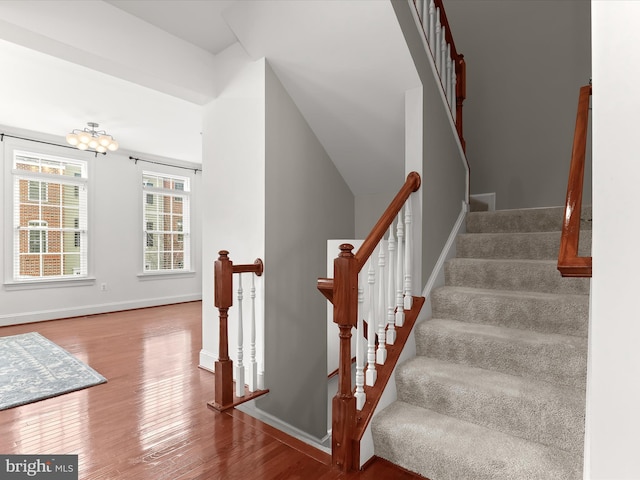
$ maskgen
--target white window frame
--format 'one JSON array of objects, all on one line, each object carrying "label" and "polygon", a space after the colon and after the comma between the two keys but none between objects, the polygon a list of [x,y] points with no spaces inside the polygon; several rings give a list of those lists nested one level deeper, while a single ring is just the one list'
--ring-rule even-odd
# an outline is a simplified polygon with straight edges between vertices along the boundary
[{"label": "white window frame", "polygon": [[[13,234],[7,253],[11,259],[5,280],[5,287],[10,289],[22,286],[26,288],[35,287],[52,283],[80,285],[90,281],[89,272],[88,236],[87,227],[89,211],[88,179],[88,162],[77,158],[43,153],[37,149],[15,149],[5,149],[5,154],[10,155],[10,174],[6,184],[10,192],[10,216],[13,227]],[[20,226],[20,198],[18,189],[21,181],[28,181],[27,198],[35,202],[31,195],[31,182],[40,182],[40,204],[48,202],[48,193],[42,194],[51,185],[71,186],[79,196],[78,213],[78,228],[75,223],[72,228],[61,223],[55,228],[50,227],[44,219],[29,221],[29,225]],[[61,244],[60,256],[64,258],[64,233],[70,231],[74,233],[74,242],[80,233],[80,247],[78,252],[79,266],[73,268],[73,273],[65,274],[61,271],[59,275],[20,275],[20,255],[30,252],[31,236],[32,231],[41,231],[41,240],[46,242],[42,247],[40,254],[51,253],[48,244],[51,240],[50,232],[58,230]],[[42,162],[60,162],[65,165],[73,165],[81,169],[79,176],[69,176],[39,171],[35,172],[16,168],[18,163],[26,163],[20,157],[30,157]],[[28,230],[27,252],[20,252],[20,231]],[[61,211],[64,205],[59,204]]]},{"label": "white window frame", "polygon": [[[191,273],[192,269],[190,218],[191,212],[190,198],[191,194],[191,179],[185,177],[164,172],[142,170],[142,177],[141,215],[142,223],[142,276],[169,275]],[[174,213],[161,211],[164,206],[163,197],[170,197],[173,203],[182,202],[182,212],[179,219],[174,219]],[[170,180],[170,187],[159,186],[145,180],[151,177],[158,179]],[[162,237],[170,234],[171,239],[169,249],[162,249],[163,244]],[[168,255],[171,260],[170,268],[161,268],[164,263],[162,258]],[[173,238],[184,246],[182,250],[173,250]],[[163,219],[168,216],[171,220],[169,228],[165,228]],[[182,252],[182,261],[176,260],[174,253]],[[181,225],[181,229],[173,229],[174,224]],[[155,225],[153,231],[148,228],[149,224]],[[149,202],[150,196],[154,201]]]}]

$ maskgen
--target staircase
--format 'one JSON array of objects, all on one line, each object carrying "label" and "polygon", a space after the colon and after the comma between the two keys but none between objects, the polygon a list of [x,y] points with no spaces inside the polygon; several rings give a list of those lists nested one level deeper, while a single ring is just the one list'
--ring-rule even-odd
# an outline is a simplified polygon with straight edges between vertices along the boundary
[{"label": "staircase", "polygon": [[[589,288],[589,280],[582,278],[561,278],[556,266],[564,207],[487,212],[470,212],[467,217],[467,233],[457,238],[457,257],[446,263],[445,286],[434,291],[431,298],[433,318],[415,326],[417,356],[398,367],[396,373],[398,399],[373,419],[372,428],[376,455],[433,480],[490,479],[520,480],[553,479],[569,480],[582,478]],[[590,251],[591,208],[583,211],[581,250]]]}]

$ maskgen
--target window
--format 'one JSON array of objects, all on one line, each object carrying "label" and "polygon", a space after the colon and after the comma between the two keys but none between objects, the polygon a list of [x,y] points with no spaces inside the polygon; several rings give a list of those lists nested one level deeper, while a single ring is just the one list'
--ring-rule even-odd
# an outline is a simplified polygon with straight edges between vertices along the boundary
[{"label": "window", "polygon": [[14,230],[13,253],[13,281],[24,282],[47,279],[63,279],[67,277],[87,276],[86,228],[87,224],[87,164],[83,161],[69,159],[15,150],[13,157],[13,222]]},{"label": "window", "polygon": [[48,223],[44,221],[29,221],[29,253],[47,253],[47,232],[46,228]]},{"label": "window", "polygon": [[29,201],[38,202],[42,201],[43,202],[47,202],[47,185],[45,182],[35,181],[28,181],[28,197]]},{"label": "window", "polygon": [[182,271],[190,269],[189,214],[189,179],[170,175],[151,172],[143,172],[142,186],[143,190],[142,206],[143,210],[143,263],[144,271],[148,273],[157,272]]},{"label": "window", "polygon": [[[79,248],[81,243],[81,235],[79,231],[79,223],[80,223],[78,218],[77,218],[75,219],[74,220],[74,227],[77,231],[74,232],[74,247]],[[79,187],[75,187],[73,188],[77,188]]]},{"label": "window", "polygon": [[148,247],[152,247],[154,246],[154,242],[153,233],[154,226],[153,222],[147,222],[146,229],[146,246]]}]

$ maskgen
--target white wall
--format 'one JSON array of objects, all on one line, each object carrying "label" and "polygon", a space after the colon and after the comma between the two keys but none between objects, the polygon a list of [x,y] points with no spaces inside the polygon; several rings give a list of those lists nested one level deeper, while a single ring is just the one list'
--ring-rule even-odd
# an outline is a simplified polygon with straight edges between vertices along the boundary
[{"label": "white wall", "polygon": [[637,479],[640,474],[640,456],[638,452],[638,433],[640,429],[640,326],[637,303],[639,284],[636,273],[639,267],[638,240],[640,225],[636,220],[640,166],[636,141],[640,106],[640,91],[637,84],[640,73],[640,2],[592,0],[593,96],[593,247],[592,307],[589,336],[589,373],[587,389],[586,479]]},{"label": "white wall", "polygon": [[[148,164],[141,162],[137,165],[129,159],[129,155],[167,162],[181,163],[175,160],[146,157],[141,153],[120,151],[96,157],[92,154],[62,147],[57,147],[5,137],[0,146],[0,186],[2,190],[0,201],[2,232],[0,236],[0,270],[3,274],[3,286],[0,290],[0,325],[21,323],[196,300],[201,299],[199,200],[201,175],[193,171]],[[12,281],[11,247],[12,238],[12,152],[14,148],[60,156],[87,160],[89,175],[89,276],[94,280],[78,286],[59,286],[49,284],[46,288],[17,288],[6,284]],[[142,222],[142,169],[171,173],[190,178],[192,186],[192,272],[178,275],[142,276],[143,267],[142,252],[143,239]],[[60,139],[33,132],[18,131],[9,127],[0,127],[0,132],[59,143]],[[99,287],[106,283],[106,291]]]},{"label": "white wall", "polygon": [[[202,265],[203,279],[203,348],[200,355],[200,365],[211,370],[218,355],[218,311],[214,308],[213,265],[220,250],[228,250],[232,261],[237,264],[251,263],[258,257],[265,260],[265,92],[265,60],[250,62],[240,48],[227,52],[226,65],[220,66],[234,72],[227,79],[227,83],[218,98],[205,107],[203,134],[203,166],[202,219],[203,241]],[[236,336],[236,309],[231,309],[229,325],[230,344]],[[262,312],[263,299],[261,282],[258,293],[259,307]],[[265,267],[265,279],[272,267],[267,263]],[[230,348],[231,359],[235,359],[235,348]],[[257,344],[263,343],[263,339],[258,337]]]}]

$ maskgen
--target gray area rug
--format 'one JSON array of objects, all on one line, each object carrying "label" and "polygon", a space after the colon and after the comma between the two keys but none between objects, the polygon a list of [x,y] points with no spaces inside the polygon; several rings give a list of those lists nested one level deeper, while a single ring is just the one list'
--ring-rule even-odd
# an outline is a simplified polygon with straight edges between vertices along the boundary
[{"label": "gray area rug", "polygon": [[67,393],[106,382],[105,378],[65,350],[36,332],[4,337],[0,337],[0,410],[11,408]]}]

